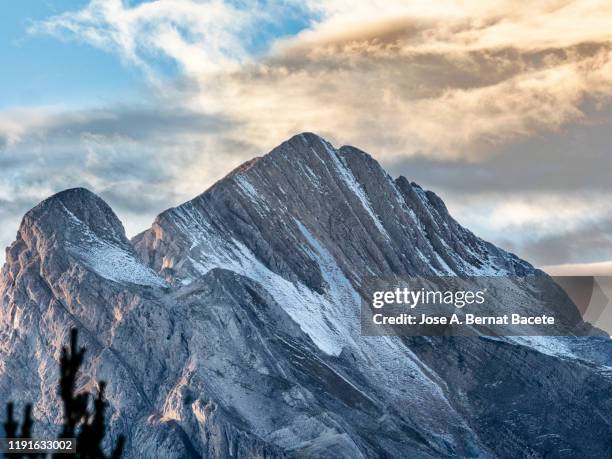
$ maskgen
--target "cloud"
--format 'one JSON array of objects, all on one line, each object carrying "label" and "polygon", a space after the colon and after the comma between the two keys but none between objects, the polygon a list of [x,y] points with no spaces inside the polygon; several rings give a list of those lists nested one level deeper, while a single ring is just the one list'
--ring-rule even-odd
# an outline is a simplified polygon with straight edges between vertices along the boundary
[{"label": "cloud", "polygon": [[385,166],[394,175],[407,175],[410,179],[419,181],[423,185],[438,190],[448,190],[461,195],[476,195],[486,193],[522,193],[528,195],[586,193],[607,193],[610,188],[609,171],[612,167],[612,146],[610,142],[611,120],[610,113],[592,113],[590,109],[583,108],[588,117],[588,123],[568,126],[558,132],[545,133],[525,138],[490,149],[487,156],[475,161],[468,158],[451,159],[434,157],[421,153],[385,160]]},{"label": "cloud", "polygon": [[[539,193],[517,191],[473,194],[464,194],[450,190],[441,191],[434,189],[444,201],[455,219],[481,237],[536,264],[547,265],[566,263],[603,261],[612,259],[612,246],[605,232],[610,230],[609,225],[612,213],[612,205],[605,195],[587,192],[547,193],[543,192]],[[596,237],[599,232],[603,232],[600,238]]]},{"label": "cloud", "polygon": [[171,135],[176,136],[192,131],[223,133],[234,123],[220,116],[211,116],[205,113],[189,111],[180,106],[173,106],[164,100],[150,98],[148,104],[116,105],[105,108],[75,110],[62,107],[13,108],[0,112],[0,135],[7,140],[7,144],[15,145],[25,139],[36,137],[48,137],[74,139],[84,135],[99,136],[122,137],[134,140],[161,140]]},{"label": "cloud", "polygon": [[[362,35],[358,31],[363,29],[369,37],[371,29],[379,30],[377,36],[382,34],[397,36],[398,27],[372,27],[385,21],[398,24],[404,21],[425,23],[424,33],[410,35],[419,38],[410,43],[414,47],[437,50],[499,48],[511,46],[538,49],[554,46],[568,46],[576,43],[596,41],[602,38],[609,40],[612,35],[607,15],[612,11],[612,6],[606,1],[594,1],[550,0],[537,3],[513,0],[488,2],[452,0],[435,2],[419,1],[408,2],[391,0],[368,0],[357,3],[343,0],[320,0],[307,3],[321,12],[323,19],[313,29],[303,32],[300,37],[312,42],[354,41]],[[576,27],[577,17],[580,21],[580,27]]]},{"label": "cloud", "polygon": [[[132,5],[116,0],[93,0],[80,11],[64,13],[33,25],[30,32],[73,38],[116,53],[154,76],[157,57],[170,58],[181,67],[181,76],[190,90],[182,94],[175,92],[190,109],[233,118],[263,150],[300,130],[316,130],[392,157],[419,150],[431,156],[478,159],[492,148],[544,132],[557,132],[570,123],[583,123],[586,118],[581,105],[591,96],[608,105],[612,84],[612,29],[607,19],[612,8],[608,2],[556,1],[523,4],[507,1],[490,2],[452,1],[432,2],[364,1],[357,4],[343,0],[294,2],[243,1],[239,2],[170,0],[160,0]],[[248,50],[265,29],[298,11],[307,17],[310,26],[296,35],[269,41],[267,54],[253,57]]]},{"label": "cloud", "polygon": [[539,238],[517,245],[518,251],[529,253],[533,262],[542,265],[560,265],[602,262],[609,261],[611,257],[610,248],[612,244],[612,218],[608,217],[600,220],[591,219],[590,223],[581,225]]},{"label": "cloud", "polygon": [[[150,71],[147,61],[157,52],[161,52],[174,58],[188,70],[202,71],[215,68],[227,61],[221,49],[229,53],[238,55],[242,52],[235,39],[235,32],[240,29],[243,16],[228,4],[220,2],[199,3],[187,1],[179,1],[147,2],[132,6],[124,4],[121,0],[93,0],[81,11],[65,13],[35,24],[30,29],[30,33],[46,33],[65,38],[76,38],[100,48],[117,52],[123,59]],[[206,47],[198,47],[197,44],[206,42]],[[180,37],[190,37],[189,41]]]},{"label": "cloud", "polygon": [[[555,25],[547,35],[535,30],[541,23],[529,15],[511,14],[507,4],[504,17],[501,11],[486,11],[482,15],[386,17],[385,8],[380,14],[358,14],[342,27],[331,27],[338,19],[333,15],[295,37],[276,42],[267,56],[214,75],[189,75],[195,80],[194,91],[184,96],[192,108],[226,114],[241,122],[246,132],[266,148],[299,130],[314,130],[329,134],[341,143],[352,142],[388,157],[420,151],[429,156],[479,160],[499,146],[549,132],[558,133],[568,125],[585,123],[588,119],[583,106],[588,99],[597,99],[600,109],[608,107],[612,80],[612,47],[609,30],[602,27],[594,11],[582,18],[594,27],[581,34],[563,32],[558,25],[577,9],[553,8],[552,4],[542,10]],[[496,29],[502,36],[509,23],[514,24],[506,40],[492,38]]]},{"label": "cloud", "polygon": [[[315,5],[323,10],[323,20],[297,36],[276,43],[267,59],[220,78],[221,85],[212,85],[203,77],[202,106],[214,106],[217,98],[229,102],[234,97],[243,101],[234,115],[252,124],[254,133],[260,131],[263,124],[274,125],[275,130],[287,131],[296,126],[313,125],[334,133],[339,139],[348,139],[389,156],[420,150],[429,155],[477,158],[500,144],[508,143],[543,132],[558,131],[570,123],[582,123],[586,118],[581,106],[587,97],[595,97],[608,104],[611,84],[610,26],[600,15],[610,6],[587,6],[580,2],[544,2],[540,7],[520,8],[515,3],[499,2],[488,8],[470,3],[444,2],[433,9],[393,2],[363,2],[351,9],[344,1]],[[580,27],[564,27],[574,23],[580,16]],[[261,119],[259,111],[264,106],[267,116]],[[292,107],[298,107],[299,114],[291,114]]]},{"label": "cloud", "polygon": [[172,58],[180,67],[181,71],[190,74],[212,73],[235,68],[242,62],[249,60],[248,46],[261,23],[275,23],[280,15],[289,13],[291,2],[277,4],[250,0],[233,2],[217,0],[208,1],[166,0],[147,1],[135,5],[119,0],[92,0],[81,10],[64,13],[32,24],[29,29],[30,34],[48,34],[64,39],[76,39],[102,49],[118,53],[123,60],[142,68],[153,81],[157,80],[155,61],[161,56]]},{"label": "cloud", "polygon": [[[29,32],[83,42],[116,54],[127,64],[141,68],[150,87],[144,103],[71,110],[60,107],[14,108],[0,113],[0,166],[7,164],[0,177],[13,194],[26,192],[37,195],[82,183],[103,194],[120,213],[139,218],[195,195],[240,162],[265,152],[298,131],[316,131],[338,144],[353,144],[370,152],[396,175],[401,173],[442,194],[459,220],[478,233],[540,263],[564,263],[610,256],[588,232],[589,225],[603,231],[611,211],[604,201],[611,188],[607,174],[612,162],[610,147],[612,76],[612,3],[603,1],[546,0],[541,2],[440,0],[436,2],[387,0],[225,1],[160,0],[137,3],[114,0],[93,0],[80,10],[67,12],[30,25]],[[292,22],[299,15],[303,29],[295,34]],[[168,61],[177,68],[168,72]]]},{"label": "cloud", "polygon": [[[187,193],[198,193],[219,177],[211,172],[216,161],[203,159],[204,155],[211,156],[215,150],[221,152],[225,163],[238,163],[248,155],[254,153],[252,149],[232,150],[232,142],[225,142],[223,133],[238,129],[235,123],[220,116],[213,116],[172,106],[151,96],[151,104],[125,106],[117,105],[102,109],[67,110],[56,107],[18,108],[0,112],[0,136],[9,139],[0,157],[3,173],[0,178],[13,188],[13,194],[23,193],[24,189],[40,189],[38,196],[42,199],[45,193],[79,185],[92,187],[101,192],[115,187],[146,186],[173,203],[178,196],[187,197]],[[209,166],[188,180],[190,166],[205,164]],[[147,194],[138,193],[143,201]],[[44,189],[35,185],[45,183]],[[136,190],[124,189],[126,194]]]},{"label": "cloud", "polygon": [[606,262],[586,263],[565,264],[557,265],[550,265],[544,266],[541,268],[551,275],[556,276],[601,276],[612,277],[612,261],[604,261]]}]

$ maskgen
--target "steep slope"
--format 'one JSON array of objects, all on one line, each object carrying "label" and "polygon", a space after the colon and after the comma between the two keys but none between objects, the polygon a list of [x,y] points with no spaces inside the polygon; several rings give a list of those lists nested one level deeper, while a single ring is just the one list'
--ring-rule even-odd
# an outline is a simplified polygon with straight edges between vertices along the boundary
[{"label": "steep slope", "polygon": [[542,275],[526,262],[474,236],[451,218],[440,198],[401,177],[395,181],[367,154],[350,146],[336,149],[315,134],[300,134],[263,157],[248,162],[191,201],[160,214],[150,229],[128,242],[119,221],[104,201],[84,189],[68,190],[40,204],[26,215],[15,242],[8,250],[0,284],[0,399],[36,400],[36,416],[51,429],[57,420],[55,385],[58,352],[72,325],[81,329],[89,350],[89,364],[81,385],[89,388],[97,378],[108,380],[114,433],[126,432],[128,457],[381,457],[602,456],[609,454],[610,420],[612,373],[605,363],[590,362],[586,355],[611,355],[609,340],[597,338],[549,339],[517,339],[361,337],[359,327],[360,285],[365,278],[439,274]]}]

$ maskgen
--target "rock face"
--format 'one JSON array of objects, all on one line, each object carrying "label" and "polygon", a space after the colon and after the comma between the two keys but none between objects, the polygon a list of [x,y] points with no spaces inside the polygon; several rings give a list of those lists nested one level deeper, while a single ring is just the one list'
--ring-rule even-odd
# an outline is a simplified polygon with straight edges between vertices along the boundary
[{"label": "rock face", "polygon": [[72,326],[79,328],[88,350],[81,386],[90,390],[96,380],[105,380],[112,414],[111,435],[127,434],[127,457],[610,457],[612,428],[612,349],[608,338],[433,338],[361,337],[359,327],[360,281],[369,276],[457,274],[539,274],[530,264],[480,239],[454,221],[438,196],[401,177],[393,181],[371,156],[350,146],[336,149],[315,134],[299,134],[270,152],[241,166],[195,199],[159,215],[150,229],[128,242],[118,218],[102,200],[85,189],[68,190],[48,199],[26,214],[14,243],[8,250],[0,281],[0,400],[34,401],[39,433],[53,431],[60,417],[55,393],[58,356]]}]

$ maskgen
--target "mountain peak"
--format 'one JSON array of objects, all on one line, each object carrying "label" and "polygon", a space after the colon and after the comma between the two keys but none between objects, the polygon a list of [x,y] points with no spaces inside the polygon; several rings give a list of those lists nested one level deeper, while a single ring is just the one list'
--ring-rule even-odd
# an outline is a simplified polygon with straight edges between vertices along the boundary
[{"label": "mountain peak", "polygon": [[264,158],[274,158],[281,155],[283,156],[290,155],[295,159],[304,159],[327,147],[332,150],[334,150],[333,145],[328,141],[322,137],[312,132],[303,132],[293,136],[272,149]]},{"label": "mountain peak", "polygon": [[294,144],[298,143],[300,144],[311,145],[322,142],[328,142],[323,137],[315,133],[307,131],[300,133],[293,136],[283,143]]},{"label": "mountain peak", "polygon": [[313,132],[303,132],[293,136],[278,145],[265,155],[253,158],[243,163],[234,169],[216,184],[222,183],[231,178],[236,179],[242,176],[257,175],[257,170],[261,168],[266,169],[274,168],[289,173],[298,169],[316,170],[322,164],[334,168],[340,161],[345,162],[352,157],[362,158],[376,169],[382,170],[377,162],[367,153],[355,147],[347,145],[337,148],[329,141],[323,137]]},{"label": "mountain peak", "polygon": [[[453,220],[440,198],[403,178],[394,181],[372,156],[350,145],[337,148],[315,133],[304,132],[290,138],[265,155],[245,163],[195,199],[161,214],[152,229],[134,240],[137,251],[156,271],[167,273],[171,282],[188,282],[210,268],[225,266],[219,261],[238,256],[242,267],[255,260],[262,265],[256,269],[267,269],[289,282],[299,282],[322,295],[333,282],[327,278],[340,271],[346,272],[348,281],[356,285],[367,276],[454,274],[495,274],[515,271],[515,266],[504,253],[489,246]],[[525,263],[525,270],[532,269]]]},{"label": "mountain peak", "polygon": [[13,280],[27,266],[33,266],[40,263],[42,271],[50,278],[56,279],[73,266],[77,265],[96,274],[100,278],[123,284],[133,284],[156,287],[165,286],[164,282],[138,259],[126,235],[122,224],[111,208],[101,197],[84,188],[72,188],[60,192],[46,199],[30,210],[24,217],[15,242],[7,250],[6,274]]},{"label": "mountain peak", "polygon": [[223,178],[218,182],[222,182],[227,178],[239,176],[247,172],[261,162],[265,162],[267,166],[274,162],[277,166],[281,166],[282,158],[289,157],[295,161],[301,161],[311,154],[316,153],[314,149],[319,149],[326,146],[335,152],[335,150],[331,143],[322,137],[312,132],[303,132],[293,136],[275,147],[269,152],[262,156],[258,156],[246,161],[235,168],[231,171]]},{"label": "mountain peak", "polygon": [[61,239],[69,239],[74,229],[79,235],[84,228],[93,233],[102,235],[106,238],[110,237],[119,243],[127,243],[123,226],[119,219],[108,204],[98,195],[83,187],[78,187],[61,191],[42,201],[25,214],[21,224],[20,232],[36,226],[42,233],[52,234]]},{"label": "mountain peak", "polygon": [[83,210],[108,206],[101,198],[91,191],[86,188],[80,187],[76,187],[61,191],[45,199],[26,213],[26,216],[35,219],[40,217],[51,208],[58,206],[62,206],[74,213],[82,214]]}]

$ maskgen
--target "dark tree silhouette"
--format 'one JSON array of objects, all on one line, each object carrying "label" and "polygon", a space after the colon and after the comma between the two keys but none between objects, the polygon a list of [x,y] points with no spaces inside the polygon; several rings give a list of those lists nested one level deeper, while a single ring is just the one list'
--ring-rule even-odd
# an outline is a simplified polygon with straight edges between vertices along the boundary
[{"label": "dark tree silhouette", "polygon": [[[102,450],[102,443],[106,433],[105,412],[107,403],[104,399],[105,383],[100,380],[97,396],[93,402],[93,414],[88,408],[90,397],[89,393],[76,393],[76,383],[79,370],[83,362],[85,348],[78,348],[77,339],[77,329],[72,329],[71,334],[70,347],[63,347],[60,362],[60,370],[59,393],[62,399],[64,408],[64,421],[61,433],[57,438],[76,438],[76,458],[89,459],[120,459],[124,443],[124,437],[120,435],[110,456],[106,456]],[[32,429],[31,405],[26,405],[23,420],[18,434],[19,423],[14,419],[14,407],[12,403],[7,403],[7,420],[4,424],[6,438],[30,438]],[[5,455],[13,459],[21,457],[34,458],[42,458],[47,456],[43,453],[29,453]],[[65,458],[66,454],[55,454],[54,458]]]},{"label": "dark tree silhouette", "polygon": [[[31,430],[33,422],[31,416],[31,404],[26,405],[24,412],[24,416],[19,435],[17,432],[19,425],[13,417],[14,408],[12,403],[7,403],[7,420],[4,424],[4,428],[6,433],[7,438],[31,438]],[[41,458],[45,455],[37,453],[20,454],[10,454],[10,458],[19,458],[23,457],[32,458]]]}]

